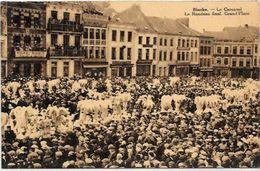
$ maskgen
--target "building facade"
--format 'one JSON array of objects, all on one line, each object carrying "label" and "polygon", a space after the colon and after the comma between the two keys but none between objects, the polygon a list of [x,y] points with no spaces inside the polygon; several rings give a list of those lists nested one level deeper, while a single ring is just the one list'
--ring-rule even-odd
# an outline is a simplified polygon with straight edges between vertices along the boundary
[{"label": "building facade", "polygon": [[0,4],[1,6],[1,75],[2,77],[6,77],[7,75],[7,48],[8,50],[7,45],[7,5],[6,3],[2,3]]},{"label": "building facade", "polygon": [[107,45],[108,66],[109,64],[108,70],[108,74],[106,74],[110,77],[127,77],[136,76],[136,68],[134,54],[133,56],[135,49],[135,45],[134,41],[136,36],[135,28],[133,25],[129,24],[122,24],[119,22],[110,22],[108,25],[108,32],[107,39],[108,47]]},{"label": "building facade", "polygon": [[85,55],[84,51],[81,45],[82,34],[83,30],[82,21],[82,9],[80,5],[70,3],[60,2],[53,2],[47,3],[46,12],[46,24],[47,26],[46,43],[48,55],[47,68],[47,76],[58,77],[71,77],[75,74],[82,74],[82,60]]},{"label": "building facade", "polygon": [[7,29],[8,35],[8,73],[16,75],[19,74],[23,76],[45,75],[46,65],[46,34],[45,15],[46,17],[45,8],[45,4],[38,2],[7,2],[7,21],[8,25]]},{"label": "building facade", "polygon": [[82,62],[82,75],[99,76],[106,76],[108,71],[108,65],[107,44],[107,28],[108,18],[105,16],[94,14],[83,13],[83,26],[84,26],[82,42],[82,46],[85,52],[85,57]]},{"label": "building facade", "polygon": [[200,36],[200,51],[199,55],[200,61],[200,76],[212,76],[213,74],[213,65],[212,67],[213,59],[213,37]]}]

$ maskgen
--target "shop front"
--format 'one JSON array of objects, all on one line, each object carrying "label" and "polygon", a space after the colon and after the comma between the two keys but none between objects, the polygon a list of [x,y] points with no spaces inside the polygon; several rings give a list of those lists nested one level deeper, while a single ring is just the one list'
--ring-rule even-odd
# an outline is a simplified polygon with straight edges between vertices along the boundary
[{"label": "shop front", "polygon": [[132,73],[133,63],[132,65],[130,61],[113,61],[111,65],[110,64],[111,72],[111,76],[114,77],[132,77]]},{"label": "shop front", "polygon": [[185,66],[177,65],[176,68],[176,76],[188,75],[189,73],[189,66]]},{"label": "shop front", "polygon": [[252,77],[253,73],[253,70],[249,68],[232,68],[231,71],[231,77],[234,78],[238,78],[242,77],[244,78],[248,78]]},{"label": "shop front", "polygon": [[46,60],[40,60],[42,61],[36,60],[24,60],[20,59],[18,60],[14,60],[13,63],[12,68],[13,66],[12,73],[15,75],[20,75],[25,77],[34,76],[45,76],[46,70]]},{"label": "shop front", "polygon": [[5,60],[1,60],[1,77],[3,78],[7,76],[7,61]]},{"label": "shop front", "polygon": [[107,76],[107,65],[105,64],[101,65],[97,65],[93,64],[84,63],[83,68],[83,74],[84,76],[95,77],[103,77]]},{"label": "shop front", "polygon": [[202,77],[208,77],[213,75],[213,69],[211,68],[200,68],[200,73],[198,74]]},{"label": "shop front", "polygon": [[200,73],[199,66],[200,65],[190,65],[189,72],[189,74],[197,76],[199,76],[199,71]]},{"label": "shop front", "polygon": [[137,68],[136,75],[139,76],[150,76],[151,74],[151,68],[152,60],[138,60],[137,63]]}]

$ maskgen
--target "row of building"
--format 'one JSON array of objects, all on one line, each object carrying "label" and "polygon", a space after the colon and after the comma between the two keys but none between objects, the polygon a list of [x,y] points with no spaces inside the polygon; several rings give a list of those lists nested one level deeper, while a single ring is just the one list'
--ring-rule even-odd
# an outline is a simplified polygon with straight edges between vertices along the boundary
[{"label": "row of building", "polygon": [[71,77],[75,74],[84,75],[86,74],[113,77],[119,76],[123,77],[128,76],[168,76],[192,74],[205,76],[214,75],[221,75],[235,77],[241,76],[259,78],[259,65],[260,67],[258,28],[247,25],[233,28],[231,27],[224,28],[222,32],[212,32],[206,31],[200,33],[190,28],[188,18],[172,20],[174,19],[154,17],[148,17],[143,13],[138,5],[134,5],[128,9],[113,16],[106,16],[95,10],[84,9],[81,4],[66,2],[7,2],[1,4],[1,73],[3,77],[12,74],[19,74],[25,76],[33,76],[38,75],[60,77]]}]

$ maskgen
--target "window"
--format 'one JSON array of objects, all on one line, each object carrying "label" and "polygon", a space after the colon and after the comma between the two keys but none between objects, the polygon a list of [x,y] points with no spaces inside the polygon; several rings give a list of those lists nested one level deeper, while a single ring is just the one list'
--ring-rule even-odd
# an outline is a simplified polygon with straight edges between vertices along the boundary
[{"label": "window", "polygon": [[195,62],[199,61],[198,60],[197,57],[198,59],[197,52],[195,52],[195,53]]},{"label": "window", "polygon": [[250,67],[251,61],[250,63],[250,59],[246,59],[246,67]]},{"label": "window", "polygon": [[187,39],[187,47],[189,47],[189,41],[191,40]]},{"label": "window", "polygon": [[237,60],[233,58],[232,61],[232,66],[235,67],[236,67]]},{"label": "window", "polygon": [[16,46],[20,45],[21,38],[19,37],[21,36],[17,36],[17,35],[13,37],[13,45]]},{"label": "window", "polygon": [[153,40],[153,44],[156,45],[157,43],[157,37],[154,37]]},{"label": "window", "polygon": [[164,67],[164,76],[166,76],[167,69],[168,68]]},{"label": "window", "polygon": [[180,47],[181,43],[181,39],[178,39],[178,47]]},{"label": "window", "polygon": [[156,49],[153,49],[153,59],[156,60]]},{"label": "window", "polygon": [[62,13],[65,15],[63,15],[64,21],[69,21],[69,19],[70,13],[66,12]]},{"label": "window", "polygon": [[173,59],[173,52],[171,50],[170,55],[170,61],[174,60]]},{"label": "window", "polygon": [[164,42],[164,46],[167,46],[167,39],[165,37]]},{"label": "window", "polygon": [[163,38],[160,38],[160,46],[164,45],[163,44]]},{"label": "window", "polygon": [[127,60],[131,60],[131,56],[132,52],[131,54],[131,48],[127,48]]},{"label": "window", "polygon": [[162,74],[162,69],[163,68],[159,67],[159,76],[163,75]]},{"label": "window", "polygon": [[101,48],[101,58],[105,58],[106,57],[105,48],[103,48],[105,47]]},{"label": "window", "polygon": [[240,46],[240,54],[243,55],[244,53],[244,47],[242,46]]},{"label": "window", "polygon": [[124,60],[124,48],[122,46],[120,49],[120,60]]},{"label": "window", "polygon": [[182,56],[181,60],[184,61],[185,59],[185,52],[182,52]]},{"label": "window", "polygon": [[112,55],[112,60],[116,60],[116,48],[112,47],[112,51],[110,52],[112,52],[111,57]]},{"label": "window", "polygon": [[24,42],[25,46],[30,46],[31,44],[31,37],[29,36],[25,36],[24,38]]},{"label": "window", "polygon": [[57,75],[57,62],[51,62],[51,75],[52,77],[56,77]]},{"label": "window", "polygon": [[92,28],[90,28],[90,39],[94,39],[94,29]]},{"label": "window", "polygon": [[173,46],[173,39],[171,39],[170,42],[170,46]]},{"label": "window", "polygon": [[142,44],[142,36],[139,36],[139,44]]},{"label": "window", "polygon": [[234,46],[233,49],[233,54],[237,54],[237,46]]},{"label": "window", "polygon": [[100,58],[100,54],[99,47],[96,47],[95,50],[95,56],[96,58]]},{"label": "window", "polygon": [[208,61],[208,67],[212,66],[211,65],[211,60],[210,59],[206,60]]},{"label": "window", "polygon": [[177,60],[180,61],[181,59],[181,52],[178,52],[177,56]]},{"label": "window", "polygon": [[168,60],[167,59],[167,51],[165,51],[164,54],[164,61]]},{"label": "window", "polygon": [[228,54],[229,52],[229,47],[225,47],[224,50],[224,54]]},{"label": "window", "polygon": [[81,38],[80,40],[81,36],[77,35],[75,37],[75,45],[76,47],[80,47],[80,44],[81,40],[80,42]]},{"label": "window", "polygon": [[52,19],[57,19],[57,11],[51,11],[51,15]]},{"label": "window", "polygon": [[150,37],[146,37],[146,44],[149,45],[150,43]]},{"label": "window", "polygon": [[197,40],[195,40],[195,45],[193,46],[197,47]]},{"label": "window", "polygon": [[128,42],[132,42],[132,32],[128,32]]},{"label": "window", "polygon": [[149,60],[149,53],[150,53],[148,48],[147,50],[146,48],[146,60]]},{"label": "window", "polygon": [[224,58],[224,65],[228,65],[228,62],[229,64],[228,58]]},{"label": "window", "polygon": [[182,47],[185,47],[185,39],[183,39],[182,42]]},{"label": "window", "polygon": [[251,53],[251,47],[247,47],[247,55],[250,55]]},{"label": "window", "polygon": [[98,39],[100,39],[100,34],[101,36],[100,31],[100,29],[96,29],[96,39],[100,40]]},{"label": "window", "polygon": [[208,47],[206,45],[203,50],[204,51],[203,54],[206,55],[207,55],[207,51]]},{"label": "window", "polygon": [[242,57],[239,61],[239,66],[242,67],[244,66],[244,59]]},{"label": "window", "polygon": [[68,47],[69,45],[70,39],[70,35],[64,35],[63,40],[63,45],[64,47]]},{"label": "window", "polygon": [[255,53],[258,53],[258,45],[255,45]]},{"label": "window", "polygon": [[193,52],[191,52],[191,60],[193,63],[194,58],[193,60]]},{"label": "window", "polygon": [[186,61],[189,61],[189,52],[186,52]]},{"label": "window", "polygon": [[91,46],[89,49],[89,56],[90,58],[94,58],[94,46]]},{"label": "window", "polygon": [[41,41],[41,38],[39,37],[34,37],[34,44],[35,46],[40,45]]},{"label": "window", "polygon": [[141,60],[142,58],[142,49],[138,49],[138,59]]},{"label": "window", "polygon": [[191,40],[191,47],[195,46],[194,45],[194,40]]},{"label": "window", "polygon": [[116,41],[117,37],[117,31],[116,30],[112,30],[112,41]]},{"label": "window", "polygon": [[208,47],[207,50],[207,54],[210,55],[211,53],[211,47]]},{"label": "window", "polygon": [[80,14],[75,14],[75,22],[78,24],[80,24]]},{"label": "window", "polygon": [[120,31],[120,42],[124,42],[125,40],[125,32],[124,31]]},{"label": "window", "polygon": [[26,28],[31,27],[31,18],[29,13],[25,13],[24,16],[24,21],[25,27],[28,27]]},{"label": "window", "polygon": [[220,54],[222,53],[222,48],[221,47],[217,47],[217,53]]},{"label": "window", "polygon": [[102,29],[102,31],[101,36],[102,40],[106,40],[106,30]]},{"label": "window", "polygon": [[88,37],[88,28],[84,28],[83,38],[84,37],[86,40]]},{"label": "window", "polygon": [[159,54],[159,61],[162,61],[162,51],[160,51]]},{"label": "window", "polygon": [[255,58],[254,61],[254,66],[257,66],[257,58]]},{"label": "window", "polygon": [[68,77],[69,75],[69,62],[64,62],[63,65],[63,70],[64,68],[63,73],[64,77]]},{"label": "window", "polygon": [[217,65],[221,65],[221,58],[217,58],[216,61]]}]

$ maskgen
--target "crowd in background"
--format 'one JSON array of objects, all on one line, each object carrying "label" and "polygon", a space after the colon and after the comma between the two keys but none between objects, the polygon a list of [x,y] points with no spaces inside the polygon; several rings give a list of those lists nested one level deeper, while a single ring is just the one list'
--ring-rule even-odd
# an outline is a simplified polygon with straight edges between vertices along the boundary
[{"label": "crowd in background", "polygon": [[[230,79],[218,77],[193,77],[189,76],[178,78],[163,78],[147,77],[125,78],[84,78],[77,76],[70,78],[24,78],[17,76],[17,78],[8,78],[2,79],[1,97],[2,125],[2,168],[9,168],[205,168],[234,168],[259,167],[260,151],[259,127],[260,101],[260,94],[259,81],[241,78],[235,79]],[[216,97],[216,99],[199,100],[194,100],[199,97]]]}]

